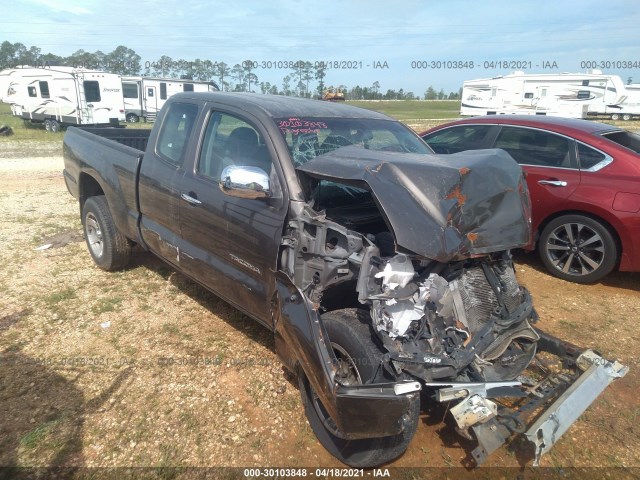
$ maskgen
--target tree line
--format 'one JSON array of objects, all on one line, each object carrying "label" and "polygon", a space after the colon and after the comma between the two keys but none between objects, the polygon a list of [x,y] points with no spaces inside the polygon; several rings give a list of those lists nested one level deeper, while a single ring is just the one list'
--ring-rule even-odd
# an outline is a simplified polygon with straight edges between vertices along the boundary
[{"label": "tree line", "polygon": [[[326,90],[342,92],[347,100],[419,100],[420,96],[411,91],[388,89],[384,93],[378,81],[369,86],[362,87],[358,85],[350,88],[343,84],[329,86],[325,82],[326,68],[321,62],[314,64],[307,61],[295,62],[289,73],[283,77],[280,85],[265,81],[259,81],[254,62],[248,60],[232,65],[223,62],[197,58],[193,60],[175,59],[165,55],[154,61],[143,63],[141,57],[133,49],[120,45],[111,52],[105,53],[99,50],[91,53],[81,49],[66,57],[50,53],[43,53],[40,47],[32,46],[28,48],[20,42],[3,41],[0,45],[0,70],[21,65],[45,67],[50,66],[67,66],[82,67],[106,71],[122,75],[140,75],[188,79],[204,81],[214,81],[222,91],[255,92],[312,98],[322,96]],[[424,93],[423,100],[458,100],[461,96],[461,91],[445,94],[444,90],[436,91],[433,86],[429,86]]]}]

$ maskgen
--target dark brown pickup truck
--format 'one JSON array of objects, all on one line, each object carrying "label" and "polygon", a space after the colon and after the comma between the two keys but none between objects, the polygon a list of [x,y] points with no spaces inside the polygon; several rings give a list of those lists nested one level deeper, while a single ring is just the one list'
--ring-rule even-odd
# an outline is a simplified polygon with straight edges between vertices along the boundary
[{"label": "dark brown pickup truck", "polygon": [[[149,250],[268,328],[274,334],[277,353],[287,368],[297,375],[307,417],[320,442],[343,463],[365,468],[389,462],[403,453],[417,429],[421,398],[448,403],[460,434],[479,441],[469,460],[479,464],[516,433],[532,441],[531,457],[537,462],[614,378],[623,376],[628,368],[547,335],[534,326],[538,321],[529,293],[517,283],[509,250],[526,245],[531,234],[528,192],[519,166],[503,150],[484,150],[437,157],[413,131],[382,114],[335,103],[265,95],[212,93],[175,95],[166,103],[152,131],[118,129],[69,129],[64,139],[65,179],[70,193],[78,199],[88,248],[98,267],[112,271],[127,265],[133,244]],[[557,359],[557,368],[550,367],[550,357]]]}]

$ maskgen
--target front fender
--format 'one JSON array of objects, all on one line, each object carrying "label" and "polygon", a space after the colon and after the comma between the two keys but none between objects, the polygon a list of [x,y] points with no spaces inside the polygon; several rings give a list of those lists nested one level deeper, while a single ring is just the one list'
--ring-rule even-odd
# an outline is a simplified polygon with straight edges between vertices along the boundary
[{"label": "front fender", "polygon": [[401,433],[404,428],[403,416],[407,413],[415,395],[419,395],[420,385],[416,382],[403,382],[346,386],[337,383],[335,379],[337,361],[332,349],[327,347],[330,343],[321,318],[309,300],[291,281],[283,272],[277,272],[276,277],[276,297],[274,301],[274,328],[276,352],[288,369],[299,374],[301,369],[308,379],[312,387],[336,424],[343,437],[348,439],[385,437]]}]

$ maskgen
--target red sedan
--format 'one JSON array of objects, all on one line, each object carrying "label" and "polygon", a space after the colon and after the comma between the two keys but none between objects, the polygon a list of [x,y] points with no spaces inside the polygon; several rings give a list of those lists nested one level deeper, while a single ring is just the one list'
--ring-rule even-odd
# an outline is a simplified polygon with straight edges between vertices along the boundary
[{"label": "red sedan", "polygon": [[617,267],[623,271],[640,271],[640,136],[613,126],[590,121],[541,116],[510,116],[475,117],[438,126],[420,134],[436,153],[446,154],[475,149],[500,148],[508,152],[522,167],[525,173],[532,201],[532,221],[537,240],[537,248],[543,263],[552,274],[564,279],[580,283],[590,283],[600,279]]}]

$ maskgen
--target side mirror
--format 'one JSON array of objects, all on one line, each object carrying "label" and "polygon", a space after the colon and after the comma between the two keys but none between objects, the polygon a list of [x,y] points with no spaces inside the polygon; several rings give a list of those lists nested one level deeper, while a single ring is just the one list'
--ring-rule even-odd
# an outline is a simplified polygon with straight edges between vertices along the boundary
[{"label": "side mirror", "polygon": [[232,165],[224,168],[221,175],[220,187],[225,194],[236,197],[253,199],[262,198],[268,198],[270,195],[270,187],[269,176],[262,168],[251,166],[238,166]]}]

